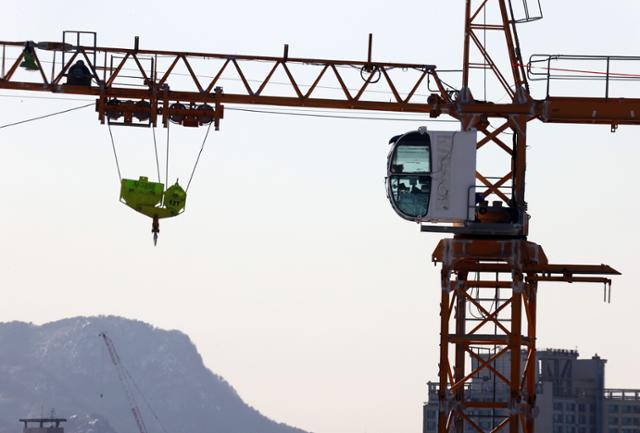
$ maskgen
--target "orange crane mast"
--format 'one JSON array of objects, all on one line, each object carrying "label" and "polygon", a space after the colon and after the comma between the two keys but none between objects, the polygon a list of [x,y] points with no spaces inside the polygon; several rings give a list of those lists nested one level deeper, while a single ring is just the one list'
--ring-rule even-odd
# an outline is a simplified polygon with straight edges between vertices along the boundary
[{"label": "orange crane mast", "polygon": [[[446,115],[460,122],[462,131],[478,131],[477,152],[496,145],[504,157],[505,172],[493,177],[478,167],[474,217],[460,224],[442,225],[421,221],[421,231],[454,234],[440,241],[432,256],[434,262],[442,264],[441,281],[438,433],[488,432],[533,433],[536,398],[536,297],[539,282],[590,282],[611,284],[610,276],[620,274],[607,265],[550,264],[541,246],[529,241],[527,205],[525,194],[527,124],[531,122],[611,125],[612,132],[620,125],[640,124],[640,99],[610,97],[609,82],[617,77],[608,70],[600,77],[607,82],[605,97],[547,97],[536,100],[531,95],[528,78],[537,78],[532,64],[523,62],[516,26],[537,18],[524,0],[525,16],[516,17],[511,0],[465,0],[463,65],[461,86],[449,86],[434,65],[374,62],[371,37],[366,61],[290,57],[286,44],[282,56],[258,56],[140,49],[137,36],[132,48],[98,47],[95,33],[64,32],[62,42],[0,42],[2,53],[1,89],[95,96],[98,121],[131,126],[167,126],[171,122],[191,127],[212,124],[218,129],[226,105],[239,104],[416,113],[435,118]],[[508,396],[481,402],[468,396],[470,379],[486,370],[508,388]],[[478,97],[486,80],[506,92],[507,102],[494,102]],[[247,69],[257,63],[268,66],[268,74],[256,83],[248,79]],[[481,428],[476,418],[481,410],[493,411],[491,429]],[[322,90],[327,77],[338,83],[338,90],[328,97]],[[231,92],[219,83],[231,73],[239,85]],[[282,72],[287,79],[273,92],[273,77]],[[495,366],[498,360],[508,360],[508,372],[499,371]],[[487,46],[483,39],[489,33],[500,43]],[[371,90],[376,85],[387,86],[385,94]],[[27,77],[21,73],[21,66],[36,72]],[[548,64],[557,57],[541,57]],[[547,86],[553,77],[547,68]],[[470,306],[481,314],[469,315]]]}]

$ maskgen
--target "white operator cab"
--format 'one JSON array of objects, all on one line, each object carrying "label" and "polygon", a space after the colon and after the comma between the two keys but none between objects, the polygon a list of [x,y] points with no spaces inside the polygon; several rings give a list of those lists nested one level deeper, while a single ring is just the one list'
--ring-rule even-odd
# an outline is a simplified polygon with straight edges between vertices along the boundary
[{"label": "white operator cab", "polygon": [[386,182],[388,197],[395,212],[405,219],[420,223],[448,223],[449,226],[441,227],[438,231],[454,231],[447,228],[464,226],[475,221],[476,202],[475,185],[477,131],[428,131],[423,126],[420,129],[392,138],[390,142],[392,146],[388,158],[388,170]]}]

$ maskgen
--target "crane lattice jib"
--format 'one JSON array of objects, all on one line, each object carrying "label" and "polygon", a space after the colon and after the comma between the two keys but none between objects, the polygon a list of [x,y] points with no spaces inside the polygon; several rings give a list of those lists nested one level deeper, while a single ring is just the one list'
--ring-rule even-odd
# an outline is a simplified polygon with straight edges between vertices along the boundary
[{"label": "crane lattice jib", "polygon": [[[506,118],[517,115],[552,123],[639,124],[640,99],[587,98],[579,97],[560,98],[550,96],[543,100],[514,100],[508,103],[490,104],[473,100],[455,100],[451,96],[460,90],[444,84],[434,65],[347,60],[262,56],[83,46],[74,46],[57,42],[18,42],[0,41],[2,70],[0,74],[0,88],[98,97],[96,107],[100,120],[104,122],[108,109],[106,102],[110,99],[151,101],[150,107],[119,105],[118,110],[150,114],[152,123],[160,116],[165,125],[170,115],[188,114],[189,108],[169,108],[175,102],[181,102],[188,106],[203,103],[251,104],[279,106],[423,113],[436,117],[445,113],[458,119],[471,115]],[[90,86],[68,85],[64,79],[69,70],[78,60],[82,60],[91,73],[93,80]],[[16,73],[26,53],[33,53],[37,71],[27,81]],[[328,78],[338,83],[339,94],[332,97],[317,97],[320,82]],[[269,72],[263,79],[250,80],[246,70],[254,63],[269,64]],[[220,87],[224,73],[232,73],[241,84],[232,94]],[[268,91],[274,75],[280,68],[286,75],[287,81],[278,83],[280,95]],[[295,76],[291,65],[301,65],[309,69],[309,81],[305,83]],[[371,91],[372,84],[380,79],[389,92]],[[131,73],[135,73],[140,85],[122,84],[121,79],[131,78]],[[166,59],[167,70],[159,70],[151,59]],[[360,71],[358,82],[349,81],[348,69]],[[516,83],[521,85],[525,79],[515,67]],[[183,65],[189,74],[176,73],[177,65]],[[171,85],[175,80],[182,80],[180,90]],[[405,72],[404,76],[391,75],[396,69]],[[221,109],[214,114],[220,118],[224,115]],[[61,63],[61,53],[66,53],[65,62]],[[124,65],[132,65],[135,71],[127,70]],[[401,92],[399,82],[403,82],[405,91]],[[507,79],[500,73],[501,83]]]}]

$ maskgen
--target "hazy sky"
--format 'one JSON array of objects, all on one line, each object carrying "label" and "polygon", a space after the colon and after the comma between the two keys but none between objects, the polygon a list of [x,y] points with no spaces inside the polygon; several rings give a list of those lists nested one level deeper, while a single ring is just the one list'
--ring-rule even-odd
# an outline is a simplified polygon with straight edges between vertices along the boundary
[{"label": "hazy sky", "polygon": [[[117,314],[189,333],[210,368],[225,377],[248,403],[270,417],[318,433],[407,433],[421,431],[421,404],[426,398],[426,382],[437,376],[439,273],[428,261],[439,236],[419,234],[418,227],[397,217],[386,202],[384,183],[388,139],[421,123],[319,119],[227,112],[220,131],[211,137],[189,196],[185,215],[163,223],[158,248],[152,246],[149,221],[117,202],[118,184],[106,128],[90,109],[0,131],[0,167],[4,205],[0,214],[0,274],[5,295],[0,306],[0,321],[19,320],[41,323],[74,315]],[[0,40],[57,40],[65,29],[96,30],[101,46],[131,46],[135,34],[145,48],[275,55],[289,42],[291,56],[365,59],[367,34],[375,33],[374,59],[429,63],[445,68],[461,67],[463,1],[327,1],[313,3],[279,0],[268,2],[108,2],[4,0],[0,22]],[[615,280],[612,305],[602,304],[602,287],[585,285],[542,285],[539,304],[539,347],[578,348],[584,357],[597,353],[607,359],[607,386],[640,388],[636,372],[638,312],[636,246],[640,243],[636,173],[640,128],[624,127],[612,135],[607,126],[544,125],[534,121],[530,127],[528,185],[532,241],[540,243],[553,263],[608,263],[625,274]],[[637,21],[640,6],[636,0],[588,1],[543,2],[545,20],[521,27],[520,35],[525,57],[535,53],[635,54],[640,31]],[[150,130],[114,129],[125,176],[153,175]],[[76,106],[82,102],[0,97],[0,124]],[[172,128],[176,176],[185,178],[205,132]],[[144,151],[149,152],[143,168],[136,158]],[[425,122],[431,128],[456,127]],[[543,96],[544,88],[534,87],[534,95]]]}]

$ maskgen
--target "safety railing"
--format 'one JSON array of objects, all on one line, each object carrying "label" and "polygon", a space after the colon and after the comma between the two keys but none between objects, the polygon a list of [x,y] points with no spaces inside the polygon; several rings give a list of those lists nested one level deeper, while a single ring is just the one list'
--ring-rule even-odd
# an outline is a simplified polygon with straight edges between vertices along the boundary
[{"label": "safety railing", "polygon": [[[512,198],[512,186],[510,181],[498,186],[493,185],[491,186],[478,182],[473,186],[469,188],[467,207],[470,215],[475,215],[479,213],[483,214],[487,212],[493,212],[498,211],[507,215],[513,211],[509,208]],[[502,182],[505,178],[494,177],[483,178],[489,182],[498,183]]]},{"label": "safety railing", "polygon": [[638,401],[640,401],[640,389],[604,389],[604,398],[608,400]]},{"label": "safety railing", "polygon": [[518,24],[531,22],[539,20],[543,18],[543,15],[540,0],[509,0],[509,4],[512,18],[511,22]]},{"label": "safety railing", "polygon": [[[586,55],[558,55],[536,54],[531,56],[527,66],[527,73],[530,81],[546,81],[546,95],[550,97],[552,81],[593,81],[602,82],[601,90],[596,94],[591,94],[587,96],[610,98],[614,96],[612,87],[613,83],[632,82],[640,81],[640,57],[632,56],[608,56]],[[592,86],[588,86],[591,93]]]}]

